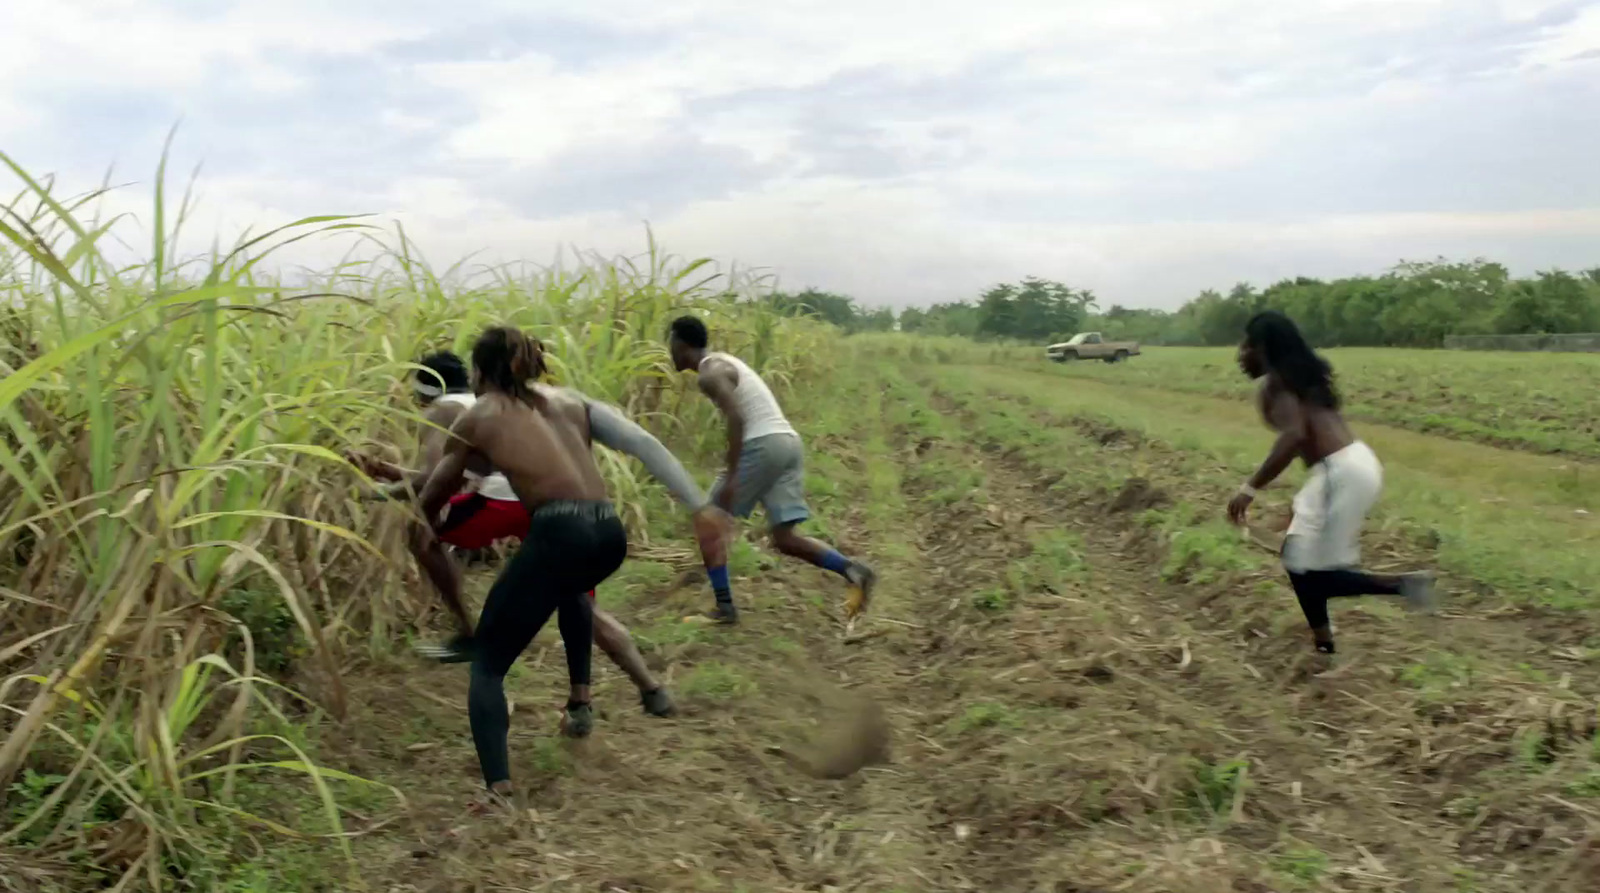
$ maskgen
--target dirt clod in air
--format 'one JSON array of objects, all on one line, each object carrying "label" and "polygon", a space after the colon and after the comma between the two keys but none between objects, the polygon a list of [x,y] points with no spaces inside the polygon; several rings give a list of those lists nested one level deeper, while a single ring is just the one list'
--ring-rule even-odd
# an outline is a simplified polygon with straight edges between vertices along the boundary
[{"label": "dirt clod in air", "polygon": [[832,713],[822,729],[807,743],[790,748],[774,748],[773,752],[813,778],[840,779],[853,775],[864,767],[889,762],[891,731],[886,715],[878,704],[861,697]]},{"label": "dirt clod in air", "polygon": [[1109,512],[1120,513],[1146,510],[1170,504],[1171,500],[1166,491],[1152,485],[1149,480],[1142,477],[1132,477],[1127,480],[1108,506]]}]

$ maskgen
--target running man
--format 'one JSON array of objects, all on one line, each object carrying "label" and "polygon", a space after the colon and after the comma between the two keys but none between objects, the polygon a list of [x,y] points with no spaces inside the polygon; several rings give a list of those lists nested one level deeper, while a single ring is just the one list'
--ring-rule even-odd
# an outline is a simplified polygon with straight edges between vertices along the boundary
[{"label": "running man", "polygon": [[[676,371],[696,371],[700,389],[714,402],[726,420],[728,430],[725,466],[713,485],[711,501],[737,517],[749,517],[758,501],[765,510],[774,547],[784,553],[843,576],[853,589],[845,611],[852,618],[868,607],[876,581],[876,573],[863,562],[849,559],[822,542],[799,534],[795,528],[810,515],[804,496],[803,443],[763,380],[746,363],[726,353],[708,351],[708,332],[701,319],[685,315],[670,324],[669,348]],[[709,616],[722,624],[738,622],[728,578],[725,554],[707,555],[708,576],[715,595],[715,607]]]},{"label": "running man", "polygon": [[570,691],[562,727],[570,737],[585,737],[592,729],[590,662],[593,616],[588,593],[620,567],[627,554],[627,533],[607,496],[605,483],[591,453],[594,441],[636,457],[694,513],[696,532],[703,542],[717,537],[730,521],[705,498],[686,471],[660,443],[610,405],[594,401],[573,390],[533,383],[545,370],[541,344],[514,327],[485,329],[472,350],[473,389],[479,398],[454,420],[450,436],[420,495],[421,511],[438,535],[448,523],[442,511],[459,490],[470,467],[499,469],[529,515],[526,536],[489,591],[474,638],[468,700],[470,724],[485,783],[492,797],[506,798],[512,793],[507,745],[508,713],[503,680],[510,667],[553,614],[557,614],[568,667]]},{"label": "running man", "polygon": [[1251,379],[1260,379],[1259,408],[1267,424],[1279,433],[1261,467],[1243,484],[1227,505],[1229,518],[1242,526],[1253,498],[1299,457],[1309,470],[1307,481],[1293,499],[1293,517],[1282,548],[1282,560],[1313,635],[1316,651],[1329,656],[1335,652],[1327,608],[1328,599],[1372,594],[1404,596],[1413,610],[1434,610],[1433,578],[1430,574],[1378,575],[1361,572],[1359,536],[1364,519],[1377,500],[1382,486],[1382,467],[1371,448],[1353,436],[1339,412],[1340,403],[1329,364],[1311,350],[1292,321],[1277,311],[1264,311],[1250,319],[1238,351],[1238,365]]},{"label": "running man", "polygon": [[[411,525],[407,546],[457,622],[458,634],[447,644],[421,650],[445,663],[470,661],[473,626],[461,592],[461,570],[444,547],[448,545],[462,551],[482,550],[503,539],[525,539],[530,517],[503,474],[493,470],[484,476],[470,470],[463,473],[468,484],[450,499],[436,534],[423,524]],[[401,498],[420,491],[442,456],[451,424],[476,402],[463,361],[446,350],[421,359],[412,387],[430,425],[424,430],[418,471],[409,471],[395,464],[362,456],[351,457],[371,477],[394,482],[380,491],[380,497]],[[594,642],[637,686],[645,712],[658,716],[670,716],[675,709],[670,695],[652,674],[624,626],[612,615],[596,607],[593,611]]]}]

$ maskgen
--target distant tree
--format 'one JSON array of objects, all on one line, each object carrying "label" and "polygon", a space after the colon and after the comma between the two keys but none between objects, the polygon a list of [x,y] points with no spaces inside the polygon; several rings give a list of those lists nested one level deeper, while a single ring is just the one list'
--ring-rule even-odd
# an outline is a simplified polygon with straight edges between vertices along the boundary
[{"label": "distant tree", "polygon": [[845,329],[851,329],[859,313],[852,298],[811,288],[795,294],[775,292],[766,299],[780,311],[788,315],[811,315]]},{"label": "distant tree", "polygon": [[902,332],[917,332],[924,331],[929,322],[929,315],[927,310],[910,306],[901,311],[898,319],[899,327]]},{"label": "distant tree", "polygon": [[980,311],[978,307],[963,301],[935,304],[928,308],[922,330],[930,334],[975,337],[979,334]]},{"label": "distant tree", "polygon": [[886,307],[858,314],[856,321],[856,331],[875,331],[880,332],[891,331],[895,328],[896,318],[894,311]]},{"label": "distant tree", "polygon": [[1538,273],[1537,279],[1515,282],[1504,294],[1494,313],[1494,330],[1501,333],[1521,334],[1595,331],[1600,314],[1600,303],[1596,302],[1592,288],[1582,279],[1561,271]]},{"label": "distant tree", "polygon": [[1000,284],[991,288],[980,297],[977,307],[979,334],[995,338],[1013,338],[1025,340],[1044,340],[1066,333],[1073,333],[1096,305],[1096,298],[1088,290],[1075,290],[1061,283],[1028,276],[1018,284]]}]

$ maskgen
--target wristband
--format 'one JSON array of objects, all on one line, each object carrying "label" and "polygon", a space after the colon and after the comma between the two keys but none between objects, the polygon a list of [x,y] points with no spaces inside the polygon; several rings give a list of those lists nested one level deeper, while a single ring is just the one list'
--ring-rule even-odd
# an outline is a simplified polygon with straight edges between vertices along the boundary
[{"label": "wristband", "polygon": [[1247,482],[1241,484],[1238,489],[1238,493],[1253,499],[1258,495],[1258,490]]}]

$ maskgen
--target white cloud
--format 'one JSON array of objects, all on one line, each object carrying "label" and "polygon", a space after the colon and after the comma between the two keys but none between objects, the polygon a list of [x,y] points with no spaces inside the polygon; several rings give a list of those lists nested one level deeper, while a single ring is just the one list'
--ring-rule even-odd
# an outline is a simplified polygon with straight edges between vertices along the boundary
[{"label": "white cloud", "polygon": [[1539,65],[1553,65],[1600,52],[1600,6],[1589,6],[1579,12],[1573,20],[1545,35],[1545,39],[1533,46],[1525,57],[1527,63]]},{"label": "white cloud", "polygon": [[[397,218],[437,263],[479,251],[484,259],[547,261],[562,244],[619,252],[639,249],[646,217],[670,250],[772,267],[788,284],[835,288],[871,301],[911,304],[969,296],[990,282],[1036,273],[1096,289],[1106,302],[1171,306],[1205,287],[1291,275],[1376,271],[1403,257],[1491,255],[1519,269],[1600,264],[1600,123],[1584,112],[1600,102],[1600,3],[1553,0],[1347,0],[1089,3],[1048,0],[938,0],[914,6],[841,0],[752,5],[739,0],[600,0],[587,4],[503,0],[214,3],[203,0],[63,0],[0,5],[0,150],[86,187],[113,158],[149,170],[168,127],[181,115],[177,168],[204,157],[206,205],[195,226],[258,227],[315,212],[374,211]],[[296,257],[316,261],[336,250],[304,247]]]}]

